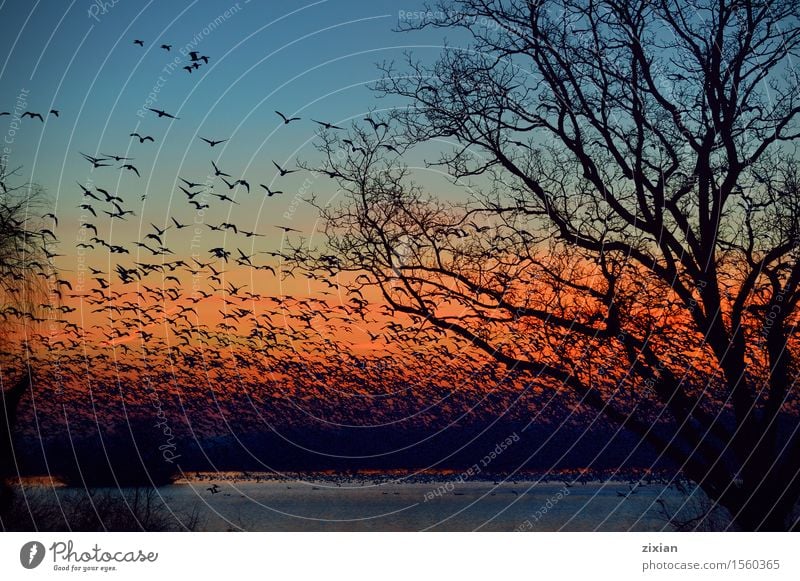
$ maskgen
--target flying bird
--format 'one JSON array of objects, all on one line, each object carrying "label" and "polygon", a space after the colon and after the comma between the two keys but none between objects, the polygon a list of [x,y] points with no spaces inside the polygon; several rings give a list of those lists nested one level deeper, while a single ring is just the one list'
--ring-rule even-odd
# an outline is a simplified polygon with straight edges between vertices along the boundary
[{"label": "flying bird", "polygon": [[167,44],[163,44],[159,47],[167,51],[170,51],[172,47],[172,45]]},{"label": "flying bird", "polygon": [[112,159],[117,162],[124,161],[131,161],[134,159],[132,158],[122,156],[106,154],[100,154],[106,156],[107,158]]},{"label": "flying bird", "polygon": [[286,124],[287,125],[293,121],[302,119],[299,117],[294,117],[288,118],[283,114],[279,111],[275,110],[275,113],[281,117],[285,125]]},{"label": "flying bird", "polygon": [[51,114],[59,118],[60,112],[59,110],[52,109],[48,112]]},{"label": "flying bird", "polygon": [[78,182],[76,182],[82,190],[82,195],[86,197],[90,197],[98,201],[100,201],[100,199],[96,196],[88,189],[84,186]]},{"label": "flying bird", "polygon": [[41,122],[45,122],[41,114],[28,111],[25,111],[21,116],[21,118],[29,117],[33,119],[34,118],[38,118]]},{"label": "flying bird", "polygon": [[388,129],[388,124],[385,122],[377,122],[370,117],[368,116],[363,119],[366,121],[372,126],[373,130],[377,132],[379,127],[383,127],[387,129]]},{"label": "flying bird", "polygon": [[170,219],[178,230],[185,228],[189,226],[188,224],[182,224],[177,221],[174,217],[170,217]]},{"label": "flying bird", "polygon": [[216,177],[223,176],[227,177],[231,177],[230,174],[225,173],[220,170],[219,169],[216,165],[214,161],[212,160],[211,162],[215,172],[214,174]]},{"label": "flying bird", "polygon": [[224,250],[224,248],[219,247],[217,248],[213,248],[208,251],[217,258],[222,258],[226,263],[231,253],[228,251]]},{"label": "flying bird", "polygon": [[218,198],[219,199],[224,201],[228,201],[234,204],[239,205],[239,203],[237,202],[232,198],[224,194],[216,194],[212,193],[211,195]]},{"label": "flying bird", "polygon": [[164,117],[170,118],[173,119],[179,119],[179,118],[172,115],[163,110],[155,109],[147,107],[145,108],[157,114],[159,118]]},{"label": "flying bird", "polygon": [[281,194],[285,193],[283,191],[271,190],[267,185],[263,184],[259,184],[262,188],[266,190],[268,197],[271,197],[275,195]]},{"label": "flying bird", "polygon": [[395,153],[400,154],[400,152],[394,145],[390,144],[379,144],[378,147],[382,147],[386,149]]},{"label": "flying bird", "polygon": [[274,161],[272,161],[273,165],[277,168],[280,173],[281,177],[283,177],[291,173],[293,173],[297,171],[298,170],[288,170],[284,169],[280,166]]},{"label": "flying bird", "polygon": [[97,215],[93,207],[89,204],[83,204],[78,206],[80,207],[78,208],[86,210],[90,212],[96,217]]},{"label": "flying bird", "polygon": [[106,158],[98,158],[79,152],[83,157],[93,165],[93,168],[106,167],[110,166],[110,164],[103,163],[101,162],[108,161]]},{"label": "flying bird", "polygon": [[154,142],[154,141],[153,137],[149,136],[143,136],[137,132],[129,134],[129,136],[138,138],[140,143],[145,143],[143,142],[150,140],[148,141]]},{"label": "flying bird", "polygon": [[135,172],[138,178],[139,176],[140,178],[140,174],[137,168],[131,164],[125,164],[119,167],[119,169],[124,169]]},{"label": "flying bird", "polygon": [[190,188],[192,189],[194,188],[203,186],[205,184],[191,182],[182,178],[178,178],[182,181]]},{"label": "flying bird", "polygon": [[197,51],[191,51],[189,54],[191,61],[196,62],[201,60],[205,62],[205,64],[208,64],[209,58],[209,57],[204,55],[200,55]]},{"label": "flying bird", "polygon": [[200,195],[203,192],[191,192],[186,189],[182,186],[178,186],[186,195],[189,200],[193,200],[196,196]]},{"label": "flying bird", "polygon": [[318,124],[325,128],[326,129],[334,129],[339,130],[343,129],[343,128],[330,123],[316,120],[312,119],[313,122]]},{"label": "flying bird", "polygon": [[144,44],[142,40],[136,39],[133,42],[133,44],[138,45],[142,47],[144,47]]},{"label": "flying bird", "polygon": [[213,147],[217,145],[225,142],[229,140],[228,139],[220,140],[214,140],[208,139],[201,137],[199,137],[201,140],[209,144],[209,146],[213,148]]}]

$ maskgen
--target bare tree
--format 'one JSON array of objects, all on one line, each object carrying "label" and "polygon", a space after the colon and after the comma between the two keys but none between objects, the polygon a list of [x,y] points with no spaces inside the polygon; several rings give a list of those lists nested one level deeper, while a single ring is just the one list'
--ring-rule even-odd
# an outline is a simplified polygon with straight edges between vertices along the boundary
[{"label": "bare tree", "polygon": [[[796,392],[800,269],[800,178],[796,153],[800,87],[793,65],[800,54],[800,5],[792,0],[464,0],[430,7],[426,19],[407,28],[439,27],[464,29],[474,41],[466,48],[447,48],[432,66],[410,60],[402,69],[386,63],[378,92],[408,99],[408,107],[355,128],[347,141],[325,133],[320,147],[327,160],[323,171],[337,181],[342,193],[333,205],[318,204],[323,217],[325,245],[295,247],[288,263],[310,271],[351,272],[352,291],[375,287],[390,307],[464,339],[507,366],[535,376],[634,433],[674,463],[744,530],[787,530],[800,494],[800,437]],[[400,158],[407,147],[447,139],[456,146],[434,163],[471,192],[465,202],[437,198],[413,183]]]},{"label": "bare tree", "polygon": [[6,479],[16,473],[12,441],[20,400],[31,388],[31,372],[26,363],[26,332],[31,325],[44,320],[38,315],[42,298],[46,296],[46,282],[53,279],[54,272],[49,260],[52,256],[47,246],[56,240],[53,231],[42,226],[43,191],[35,185],[28,184],[18,185],[12,184],[15,171],[9,171],[4,163],[0,163],[0,317],[0,353],[3,357],[0,372],[0,514],[9,508],[12,498]]}]

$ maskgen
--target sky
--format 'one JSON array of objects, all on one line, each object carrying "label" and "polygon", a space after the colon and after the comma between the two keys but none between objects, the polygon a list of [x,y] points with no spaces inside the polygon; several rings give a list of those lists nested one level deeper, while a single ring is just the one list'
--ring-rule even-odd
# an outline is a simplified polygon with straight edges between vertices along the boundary
[{"label": "sky", "polygon": [[[120,325],[119,317],[84,299],[93,292],[121,292],[159,302],[146,288],[181,287],[182,296],[162,306],[161,316],[174,317],[198,284],[215,296],[196,306],[197,323],[221,322],[229,283],[266,297],[318,296],[324,285],[219,260],[208,253],[214,246],[251,255],[254,263],[279,267],[277,259],[259,253],[282,250],[288,241],[280,226],[295,228],[313,241],[320,224],[316,209],[305,202],[313,195],[324,201],[337,198],[335,181],[303,170],[281,177],[272,162],[291,169],[302,161],[316,166],[319,127],[312,118],[342,126],[406,103],[395,98],[380,98],[369,86],[382,76],[377,64],[389,61],[403,62],[409,52],[416,59],[433,61],[454,35],[438,31],[397,32],[397,28],[416,19],[423,3],[402,4],[385,0],[368,3],[339,0],[265,2],[260,0],[164,2],[120,0],[60,2],[49,0],[26,2],[0,0],[0,113],[0,146],[6,166],[19,169],[13,182],[39,184],[46,194],[45,211],[57,216],[58,224],[43,224],[58,233],[54,262],[59,278],[71,282],[73,292],[61,297],[67,308],[53,314],[78,325],[82,332],[99,323],[94,332],[102,345],[138,343],[159,324],[138,327],[134,315],[122,325],[136,331],[108,341],[108,329]],[[414,179],[439,195],[466,195],[438,169],[425,166],[425,155],[437,156],[439,144],[403,159],[414,168]],[[117,268],[182,260],[189,262],[170,282],[167,272],[151,271],[148,279],[128,285],[117,276]],[[216,192],[232,195],[236,203],[210,198],[208,209],[193,209],[181,189],[181,178],[201,184],[211,178]],[[119,205],[134,213],[121,219],[104,215],[113,205],[83,196],[83,186],[101,198],[98,187],[123,200]],[[225,271],[219,281],[204,279],[199,283],[186,271],[192,257]],[[218,178],[210,177],[212,160],[233,179],[244,178],[252,185],[250,194],[240,187],[230,192]],[[126,157],[140,175],[122,167],[126,159],[94,170],[81,154]],[[288,317],[276,324],[308,331],[300,307],[290,302]],[[354,330],[349,347],[357,351],[375,348],[366,331]],[[147,236],[164,229],[159,242],[171,251],[156,257],[139,244],[157,245]],[[79,351],[89,339],[76,329],[55,333],[55,337],[70,336]],[[209,227],[228,221],[257,236],[248,237]],[[126,248],[130,254],[113,254],[91,237]],[[340,336],[338,325],[324,331],[317,320],[311,334]],[[192,50],[209,59],[187,73]],[[179,119],[160,118],[145,107],[164,110]],[[285,125],[275,111],[301,119]],[[20,117],[25,111],[43,114],[43,120]],[[267,197],[259,184],[284,193]],[[223,141],[212,148],[199,137]],[[190,227],[180,230],[171,225],[173,219]],[[142,143],[130,133],[154,138]],[[239,321],[246,336],[251,321]],[[346,304],[349,296],[329,297]]]},{"label": "sky", "polygon": [[[117,192],[136,213],[136,218],[113,225],[118,235],[144,234],[149,222],[166,223],[166,215],[178,215],[182,194],[175,186],[179,176],[201,182],[208,173],[212,157],[232,176],[245,178],[252,184],[265,183],[286,193],[265,203],[254,203],[260,196],[230,209],[233,217],[249,221],[251,231],[284,216],[304,229],[314,226],[314,212],[300,201],[311,193],[332,195],[333,183],[310,183],[302,172],[279,179],[271,160],[289,168],[298,160],[313,161],[316,126],[309,118],[339,123],[362,118],[367,112],[400,104],[390,99],[378,99],[367,86],[380,76],[376,63],[401,59],[407,50],[422,59],[436,58],[444,39],[442,31],[399,33],[396,26],[422,5],[382,1],[368,3],[349,1],[284,2],[248,1],[193,2],[73,1],[0,2],[0,83],[0,110],[13,113],[0,119],[4,155],[9,167],[21,166],[19,179],[43,185],[61,222],[61,241],[69,239],[80,220],[81,193],[76,183],[93,184]],[[131,157],[141,177],[117,167],[92,172],[78,152],[97,156],[102,153]],[[48,116],[44,125],[33,119],[15,120],[15,109],[39,112],[59,109],[60,117]],[[208,63],[190,73],[184,70],[191,49],[209,57]],[[449,183],[434,171],[423,170],[431,187],[446,191]],[[145,105],[164,110],[181,118],[173,122],[144,110]],[[284,126],[274,110],[303,119]],[[229,140],[211,150],[198,137]],[[152,136],[155,141],[142,143],[128,135],[133,132]],[[281,231],[273,231],[269,240],[280,243]],[[145,46],[132,44],[138,38]]]}]

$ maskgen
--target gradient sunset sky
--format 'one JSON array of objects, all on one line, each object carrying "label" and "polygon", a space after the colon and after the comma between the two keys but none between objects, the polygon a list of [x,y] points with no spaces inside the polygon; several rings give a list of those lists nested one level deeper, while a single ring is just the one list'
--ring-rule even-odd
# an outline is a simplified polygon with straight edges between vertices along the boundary
[{"label": "gradient sunset sky", "polygon": [[[246,178],[255,188],[248,198],[243,190],[236,193],[241,205],[214,204],[214,220],[234,220],[245,228],[270,235],[257,241],[258,250],[280,246],[282,234],[273,224],[287,224],[307,232],[313,227],[315,212],[299,200],[313,193],[330,196],[336,187],[329,179],[310,180],[304,171],[280,179],[270,160],[292,168],[298,159],[313,163],[316,155],[312,145],[318,127],[310,118],[346,125],[370,111],[399,105],[388,99],[378,99],[365,85],[381,76],[375,63],[401,59],[409,49],[420,59],[434,59],[446,38],[441,31],[408,34],[393,31],[410,13],[424,7],[381,0],[369,3],[328,0],[307,3],[247,1],[231,2],[119,2],[5,2],[0,5],[0,44],[5,57],[0,68],[0,110],[13,113],[0,119],[8,166],[22,166],[18,177],[44,186],[59,218],[59,267],[69,272],[71,248],[80,219],[81,191],[75,183],[92,184],[119,194],[137,217],[115,222],[108,241],[140,240],[150,228],[148,223],[165,224],[169,215],[188,221],[183,194],[176,187],[178,176],[202,183],[211,169],[211,158],[235,178]],[[92,171],[79,152],[95,155],[105,153],[132,157],[141,177],[115,167]],[[427,185],[442,193],[457,191],[437,170],[420,170]],[[190,60],[184,54],[195,49],[211,61],[190,74],[181,68]],[[39,112],[59,109],[59,118],[15,120],[15,109]],[[141,110],[147,104],[181,117],[175,123]],[[286,127],[274,113],[275,109],[304,118]],[[265,199],[259,183],[284,191],[284,195]],[[230,140],[211,150],[197,136]],[[133,132],[154,136],[155,142],[141,144],[128,136]],[[173,240],[171,248],[180,256],[182,242]],[[421,166],[422,157],[405,160]],[[134,38],[143,40],[144,48],[133,44]],[[169,52],[159,48],[161,44],[173,45]]]}]

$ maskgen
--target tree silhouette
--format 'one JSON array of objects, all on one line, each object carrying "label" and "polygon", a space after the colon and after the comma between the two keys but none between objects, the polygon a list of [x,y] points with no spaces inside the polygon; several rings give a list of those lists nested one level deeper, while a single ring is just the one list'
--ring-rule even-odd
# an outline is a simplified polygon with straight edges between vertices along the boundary
[{"label": "tree silhouette", "polygon": [[[326,161],[323,171],[338,182],[341,194],[332,205],[314,201],[323,217],[324,245],[296,245],[287,255],[291,267],[349,274],[351,291],[377,292],[395,312],[408,314],[470,342],[508,367],[529,373],[633,433],[674,463],[744,530],[785,530],[796,526],[794,512],[800,493],[800,431],[797,419],[797,332],[800,273],[800,176],[795,148],[799,138],[800,86],[793,64],[800,54],[800,5],[792,0],[538,0],[465,0],[430,7],[425,20],[404,24],[408,30],[435,27],[463,29],[473,40],[467,48],[447,48],[433,65],[409,59],[403,67],[385,63],[377,91],[409,105],[386,116],[386,124],[355,125],[346,142],[333,132],[323,133],[320,146]],[[455,145],[432,164],[470,191],[465,202],[432,195],[413,182],[402,160],[405,150],[439,140]]]},{"label": "tree silhouette", "polygon": [[53,279],[54,272],[49,260],[48,246],[56,239],[51,230],[44,227],[39,212],[43,209],[44,192],[33,184],[12,184],[15,173],[3,161],[0,165],[0,317],[0,352],[3,361],[0,373],[0,517],[11,503],[11,490],[5,480],[17,473],[12,443],[20,400],[31,388],[31,372],[26,363],[25,332],[31,325],[45,320],[38,315],[42,299],[46,294],[46,282]]}]

